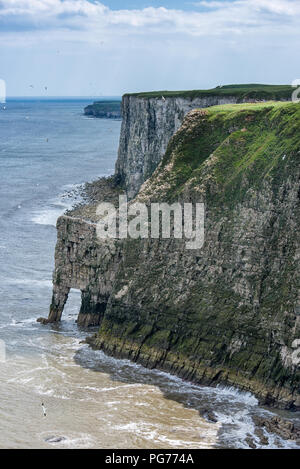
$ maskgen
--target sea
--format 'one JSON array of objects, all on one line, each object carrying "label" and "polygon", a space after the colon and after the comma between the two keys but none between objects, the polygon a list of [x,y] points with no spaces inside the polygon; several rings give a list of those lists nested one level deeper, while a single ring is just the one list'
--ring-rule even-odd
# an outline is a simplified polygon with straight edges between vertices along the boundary
[{"label": "sea", "polygon": [[[72,290],[60,324],[43,326],[35,319],[47,316],[52,294],[52,276],[56,238],[56,221],[59,215],[81,200],[81,190],[84,183],[113,173],[117,153],[121,120],[89,118],[84,116],[83,109],[94,100],[86,98],[70,99],[11,98],[0,106],[0,448],[44,448],[163,449],[249,448],[249,437],[258,448],[296,448],[295,443],[267,433],[268,443],[263,446],[255,431],[253,415],[273,416],[276,411],[260,406],[255,396],[233,388],[197,386],[158,370],[149,370],[127,360],[119,360],[92,349],[82,342],[93,330],[81,330],[75,322],[80,306],[80,293]],[[299,421],[299,414],[277,411],[282,416]],[[209,411],[213,411],[218,422],[209,421]],[[47,411],[44,416],[42,403]]]}]

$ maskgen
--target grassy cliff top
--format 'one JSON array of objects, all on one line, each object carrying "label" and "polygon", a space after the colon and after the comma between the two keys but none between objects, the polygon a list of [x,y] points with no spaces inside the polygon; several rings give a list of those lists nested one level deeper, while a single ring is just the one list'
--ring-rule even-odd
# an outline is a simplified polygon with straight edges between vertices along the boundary
[{"label": "grassy cliff top", "polygon": [[276,85],[254,84],[237,84],[235,85],[231,85],[217,86],[216,88],[205,90],[170,91],[165,90],[148,92],[130,93],[125,94],[124,96],[134,96],[142,98],[161,98],[161,96],[168,97],[181,97],[193,99],[197,97],[220,96],[237,96],[241,99],[267,99],[271,100],[290,99],[294,88],[289,85]]},{"label": "grassy cliff top", "polygon": [[250,103],[228,104],[212,106],[204,109],[210,113],[230,112],[230,113],[234,112],[238,112],[257,111],[268,108],[271,109],[276,108],[280,108],[284,106],[287,106],[291,104],[290,102],[282,101],[263,101],[265,102]]},{"label": "grassy cliff top", "polygon": [[201,194],[215,206],[233,206],[240,202],[250,188],[260,190],[265,180],[273,181],[274,186],[279,187],[279,182],[291,175],[299,164],[300,146],[300,104],[287,102],[283,103],[267,102],[263,103],[216,106],[192,111],[186,116],[182,126],[171,139],[161,164],[147,182],[140,196],[173,201],[184,196],[185,192]]}]

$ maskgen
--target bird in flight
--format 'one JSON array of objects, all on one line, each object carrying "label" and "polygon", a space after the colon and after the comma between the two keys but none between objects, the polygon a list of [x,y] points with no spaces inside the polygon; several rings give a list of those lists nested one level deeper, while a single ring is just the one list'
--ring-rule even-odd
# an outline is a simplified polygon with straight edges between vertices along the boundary
[{"label": "bird in flight", "polygon": [[46,409],[44,405],[44,403],[42,403],[42,408],[44,417],[46,417]]}]

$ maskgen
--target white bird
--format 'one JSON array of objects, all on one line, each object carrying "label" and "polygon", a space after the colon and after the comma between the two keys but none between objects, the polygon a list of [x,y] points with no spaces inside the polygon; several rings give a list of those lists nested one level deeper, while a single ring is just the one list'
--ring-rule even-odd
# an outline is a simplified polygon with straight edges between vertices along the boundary
[{"label": "white bird", "polygon": [[167,101],[166,100],[164,96],[162,96],[162,97],[163,102]]},{"label": "white bird", "polygon": [[46,409],[44,405],[44,403],[42,403],[42,408],[44,417],[46,417]]}]

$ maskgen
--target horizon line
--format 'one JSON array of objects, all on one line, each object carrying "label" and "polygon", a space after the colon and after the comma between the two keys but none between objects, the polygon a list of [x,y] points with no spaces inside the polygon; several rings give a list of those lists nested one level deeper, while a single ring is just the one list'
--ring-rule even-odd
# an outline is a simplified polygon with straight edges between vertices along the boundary
[{"label": "horizon line", "polygon": [[6,96],[6,99],[19,98],[24,98],[29,99],[33,98],[44,99],[62,99],[66,98],[70,99],[74,98],[79,99],[83,99],[98,98],[96,99],[105,98],[111,98],[115,97],[118,98],[123,96],[121,95],[71,95],[54,95],[44,96],[38,95],[34,96],[18,95],[13,95],[9,96]]}]

